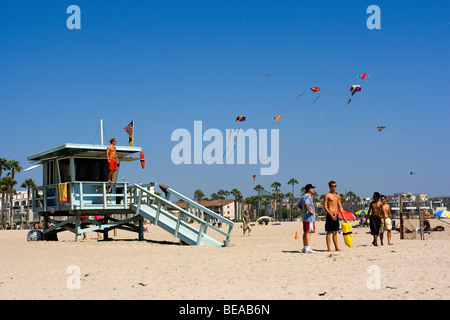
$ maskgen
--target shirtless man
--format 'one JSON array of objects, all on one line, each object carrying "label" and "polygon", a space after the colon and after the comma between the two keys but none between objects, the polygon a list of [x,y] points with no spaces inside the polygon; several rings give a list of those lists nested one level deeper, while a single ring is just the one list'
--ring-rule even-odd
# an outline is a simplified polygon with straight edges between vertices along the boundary
[{"label": "shirtless man", "polygon": [[336,251],[342,251],[338,246],[337,233],[340,227],[339,223],[338,208],[341,212],[345,222],[347,222],[343,214],[344,212],[341,202],[340,197],[336,192],[336,188],[337,186],[335,181],[330,181],[328,184],[331,191],[325,195],[324,202],[324,208],[327,214],[326,218],[325,229],[326,233],[327,231],[326,240],[327,248],[329,252],[332,251],[330,246],[331,244],[331,235],[333,235],[333,241]]},{"label": "shirtless man", "polygon": [[113,138],[110,141],[111,145],[107,147],[107,151],[106,151],[108,163],[109,172],[108,175],[108,182],[117,182],[113,179],[115,179],[115,175],[118,169],[118,159],[115,146],[116,144],[116,140],[117,139]]},{"label": "shirtless man", "polygon": [[390,207],[386,202],[386,196],[382,195],[381,194],[382,210],[382,221],[380,231],[380,241],[382,246],[383,244],[383,239],[384,231],[387,231],[388,245],[392,245],[391,240],[392,220],[392,215],[390,211]]},{"label": "shirtless man", "polygon": [[373,201],[370,203],[368,212],[365,221],[366,224],[367,222],[368,217],[370,217],[370,222],[369,220],[371,235],[373,236],[373,240],[372,244],[375,246],[378,246],[377,242],[380,230],[381,225],[382,209],[382,203],[380,200],[380,193],[376,192],[374,192],[373,197]]},{"label": "shirtless man", "polygon": [[247,230],[248,232],[248,236],[250,236],[251,229],[250,224],[250,220],[249,211],[247,210],[245,210],[242,216],[243,228],[243,235],[245,238],[245,234]]}]

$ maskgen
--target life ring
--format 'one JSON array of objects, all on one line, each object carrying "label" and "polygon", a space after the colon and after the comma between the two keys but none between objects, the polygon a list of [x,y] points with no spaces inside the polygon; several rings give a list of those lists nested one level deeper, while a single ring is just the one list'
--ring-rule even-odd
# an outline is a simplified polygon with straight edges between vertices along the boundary
[{"label": "life ring", "polygon": [[142,151],[140,154],[140,160],[142,169],[146,168],[145,167],[145,159],[144,154]]}]

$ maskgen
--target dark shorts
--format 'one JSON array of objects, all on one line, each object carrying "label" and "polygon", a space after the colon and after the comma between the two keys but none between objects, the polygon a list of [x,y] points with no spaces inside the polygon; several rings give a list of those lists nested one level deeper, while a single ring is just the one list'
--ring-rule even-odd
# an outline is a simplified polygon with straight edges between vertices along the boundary
[{"label": "dark shorts", "polygon": [[335,215],[336,221],[333,220],[329,214],[327,214],[326,217],[325,227],[325,231],[329,232],[338,231],[339,231],[340,228],[339,219],[337,215]]},{"label": "dark shorts", "polygon": [[381,223],[381,218],[378,216],[371,215],[370,218],[370,224],[369,222],[370,227],[371,235],[379,235],[380,231]]}]

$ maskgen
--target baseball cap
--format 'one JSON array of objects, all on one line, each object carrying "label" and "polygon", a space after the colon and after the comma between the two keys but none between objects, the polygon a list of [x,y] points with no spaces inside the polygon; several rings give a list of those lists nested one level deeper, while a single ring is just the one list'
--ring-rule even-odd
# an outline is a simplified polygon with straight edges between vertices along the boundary
[{"label": "baseball cap", "polygon": [[311,184],[307,184],[305,187],[306,192],[307,191],[311,188],[317,188]]}]

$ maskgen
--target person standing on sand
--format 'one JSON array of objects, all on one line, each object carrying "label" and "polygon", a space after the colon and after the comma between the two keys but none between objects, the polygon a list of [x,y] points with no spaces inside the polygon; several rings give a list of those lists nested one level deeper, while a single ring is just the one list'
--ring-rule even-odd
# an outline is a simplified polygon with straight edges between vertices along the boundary
[{"label": "person standing on sand", "polygon": [[248,236],[250,236],[251,229],[250,224],[250,220],[249,211],[247,210],[245,210],[242,217],[243,223],[243,235],[245,238],[245,234],[247,230],[248,232]]},{"label": "person standing on sand", "polygon": [[386,203],[386,196],[382,195],[381,194],[382,210],[382,221],[380,231],[380,242],[382,246],[383,244],[383,239],[384,231],[388,232],[387,233],[388,245],[393,245],[391,241],[392,220],[392,215],[390,210],[390,206]]},{"label": "person standing on sand", "polygon": [[324,208],[327,214],[326,216],[325,231],[327,232],[326,237],[326,241],[328,252],[332,251],[331,248],[331,235],[333,235],[333,241],[336,251],[341,251],[338,245],[337,233],[340,228],[338,212],[338,208],[341,211],[344,221],[347,222],[344,215],[344,210],[341,201],[340,196],[336,193],[336,189],[337,185],[335,181],[331,181],[327,184],[329,185],[330,192],[325,195],[324,202]]},{"label": "person standing on sand", "polygon": [[116,182],[115,179],[115,175],[118,170],[118,159],[115,144],[116,146],[116,140],[117,139],[113,138],[110,141],[111,145],[107,147],[106,153],[109,166],[108,165],[109,170],[108,177],[108,182]]},{"label": "person standing on sand", "polygon": [[298,207],[302,209],[303,213],[302,219],[303,227],[303,242],[304,246],[302,250],[303,253],[313,253],[317,252],[310,248],[310,244],[311,234],[315,232],[315,210],[312,198],[314,191],[315,186],[311,184],[306,184],[305,189],[306,193],[302,197],[298,205]]},{"label": "person standing on sand", "polygon": [[373,197],[373,201],[370,203],[368,212],[365,221],[366,224],[368,217],[370,217],[369,223],[370,227],[371,235],[373,236],[373,240],[372,244],[375,246],[378,246],[377,242],[380,230],[381,225],[382,209],[382,203],[380,200],[380,193],[378,192],[374,192]]}]

